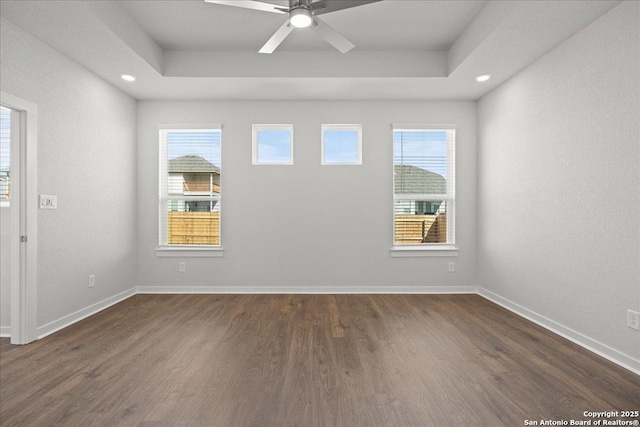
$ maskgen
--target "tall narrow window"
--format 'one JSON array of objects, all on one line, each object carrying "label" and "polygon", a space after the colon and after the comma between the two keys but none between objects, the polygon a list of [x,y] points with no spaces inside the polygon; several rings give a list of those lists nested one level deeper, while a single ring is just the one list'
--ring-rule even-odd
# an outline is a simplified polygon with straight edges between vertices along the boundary
[{"label": "tall narrow window", "polygon": [[208,128],[188,128],[160,129],[160,168],[159,216],[160,220],[159,245],[220,246],[221,170],[221,130],[219,125]]},{"label": "tall narrow window", "polygon": [[455,158],[455,129],[448,127],[439,127],[394,125],[393,136],[394,182],[394,245],[453,245],[455,241],[454,213],[455,209]]},{"label": "tall narrow window", "polygon": [[0,106],[0,205],[8,205],[11,193],[11,151],[10,147],[11,133],[11,110],[7,108]]}]

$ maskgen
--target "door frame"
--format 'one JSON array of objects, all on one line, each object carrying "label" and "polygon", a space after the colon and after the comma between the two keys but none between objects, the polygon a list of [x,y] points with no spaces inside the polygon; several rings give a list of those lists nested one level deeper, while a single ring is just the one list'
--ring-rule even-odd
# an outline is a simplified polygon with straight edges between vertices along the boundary
[{"label": "door frame", "polygon": [[11,344],[25,344],[37,340],[37,211],[38,207],[37,188],[37,105],[8,93],[0,92],[0,104],[13,110],[12,119],[17,118],[17,133],[12,125],[12,138],[17,134],[17,144],[11,143],[11,163],[12,207],[17,207],[18,215],[12,215],[17,211],[12,209],[11,224]]}]

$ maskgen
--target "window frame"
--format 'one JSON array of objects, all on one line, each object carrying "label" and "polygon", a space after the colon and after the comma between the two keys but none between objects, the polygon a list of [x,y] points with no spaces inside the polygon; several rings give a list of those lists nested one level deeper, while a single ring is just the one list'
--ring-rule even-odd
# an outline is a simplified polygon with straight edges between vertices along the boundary
[{"label": "window frame", "polygon": [[[293,124],[252,124],[252,164],[259,166],[289,166],[294,164],[294,128]],[[290,162],[259,162],[259,154],[258,135],[260,131],[290,131]]]},{"label": "window frame", "polygon": [[[321,124],[321,165],[326,166],[355,166],[362,165],[362,124]],[[325,131],[353,131],[357,131],[356,162],[326,162],[325,157]]]},{"label": "window frame", "polygon": [[222,158],[222,124],[158,124],[159,159],[158,208],[159,221],[158,226],[158,246],[156,250],[156,257],[170,257],[174,256],[187,257],[200,257],[223,256],[222,241],[222,208],[219,212],[219,245],[193,245],[169,244],[166,233],[168,222],[168,206],[171,201],[197,202],[202,201],[216,201],[221,207],[223,180],[222,172],[220,176],[220,195],[169,195],[168,150],[168,132],[219,132],[220,142],[220,154]]},{"label": "window frame", "polygon": [[19,128],[20,114],[19,110],[3,105],[1,105],[2,109],[8,110],[9,122],[9,133],[8,137],[9,147],[8,155],[9,161],[9,170],[7,171],[8,183],[8,197],[5,199],[0,199],[0,207],[9,208],[11,205],[12,198],[10,193],[12,169],[15,169],[15,152],[19,151],[12,147],[12,145],[17,145],[15,141],[19,141]]},{"label": "window frame", "polygon": [[[392,242],[391,255],[395,257],[430,256],[457,256],[458,250],[456,243],[456,214],[456,197],[455,193],[456,171],[455,165],[456,137],[456,124],[438,124],[434,125],[422,124],[393,124],[391,138],[392,162],[392,200],[391,204],[392,214]],[[447,132],[447,163],[446,194],[395,194],[395,164],[393,143],[396,131],[418,132],[423,131],[429,132],[434,131]],[[447,203],[447,243],[396,244],[396,238],[395,201],[409,200],[425,202],[441,201]]]}]

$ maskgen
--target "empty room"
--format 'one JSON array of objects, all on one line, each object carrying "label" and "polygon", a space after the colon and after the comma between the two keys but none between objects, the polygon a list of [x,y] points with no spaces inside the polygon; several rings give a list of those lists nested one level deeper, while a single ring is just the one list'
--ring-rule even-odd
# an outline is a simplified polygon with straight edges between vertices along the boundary
[{"label": "empty room", "polygon": [[640,1],[236,0],[86,0],[62,1],[0,0],[0,426],[275,426],[637,426],[640,422]]}]

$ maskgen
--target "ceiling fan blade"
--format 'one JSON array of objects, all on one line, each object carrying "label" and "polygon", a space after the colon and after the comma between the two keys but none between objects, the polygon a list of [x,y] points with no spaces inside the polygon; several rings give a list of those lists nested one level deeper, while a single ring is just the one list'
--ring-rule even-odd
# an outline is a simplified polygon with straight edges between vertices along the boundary
[{"label": "ceiling fan blade", "polygon": [[327,3],[326,0],[316,0],[314,1],[309,3],[308,5],[311,9],[314,12],[327,7]]},{"label": "ceiling fan blade", "polygon": [[258,52],[261,53],[271,54],[294,29],[294,27],[289,24],[288,18],[284,23],[273,35]]},{"label": "ceiling fan blade", "polygon": [[288,13],[287,8],[283,9],[281,6],[269,3],[259,1],[249,0],[204,0],[205,2],[210,3],[243,8],[277,13]]},{"label": "ceiling fan blade", "polygon": [[326,7],[323,8],[316,11],[315,15],[325,14],[331,12],[365,5],[371,3],[375,3],[381,0],[326,0]]},{"label": "ceiling fan blade", "polygon": [[355,47],[351,42],[344,37],[334,29],[319,18],[316,17],[314,20],[314,24],[310,27],[329,43],[337,49],[343,54]]}]

